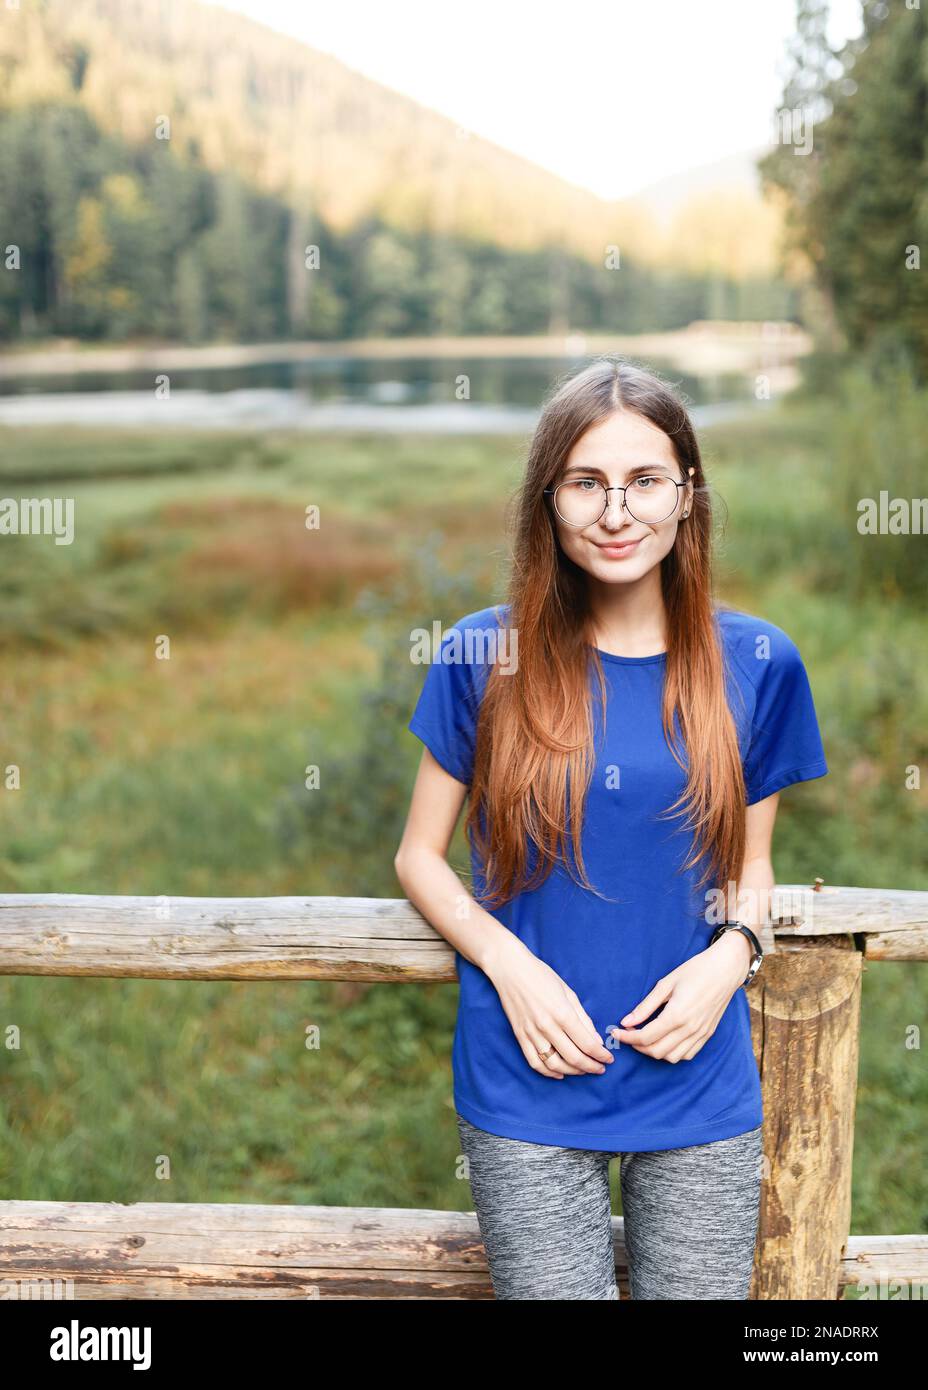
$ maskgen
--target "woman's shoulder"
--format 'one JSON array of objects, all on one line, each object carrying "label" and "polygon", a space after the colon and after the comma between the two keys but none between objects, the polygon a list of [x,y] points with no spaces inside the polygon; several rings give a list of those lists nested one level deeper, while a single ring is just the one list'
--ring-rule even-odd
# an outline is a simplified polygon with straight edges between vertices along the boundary
[{"label": "woman's shoulder", "polygon": [[453,628],[459,631],[463,631],[469,628],[480,630],[492,630],[508,624],[510,605],[502,603],[476,610],[461,617],[452,624]]},{"label": "woman's shoulder", "polygon": [[465,614],[443,631],[441,642],[441,659],[443,663],[460,665],[472,671],[476,669],[486,672],[491,665],[498,664],[506,671],[514,668],[517,661],[517,633],[508,626],[510,606],[506,604],[496,604]]},{"label": "woman's shoulder", "polygon": [[767,619],[727,605],[715,604],[715,614],[722,634],[727,642],[735,648],[746,647],[752,650],[762,643],[769,643],[771,648],[775,647],[783,651],[797,646],[785,630]]},{"label": "woman's shoulder", "polygon": [[795,642],[783,628],[760,616],[727,605],[715,604],[715,615],[721,636],[729,653],[755,686],[765,673],[777,668],[781,669],[801,662],[800,652]]},{"label": "woman's shoulder", "polygon": [[511,640],[513,635],[509,630],[509,604],[495,604],[466,614],[456,620],[444,633],[444,640],[452,642],[460,649],[482,651],[488,647],[493,647]]}]

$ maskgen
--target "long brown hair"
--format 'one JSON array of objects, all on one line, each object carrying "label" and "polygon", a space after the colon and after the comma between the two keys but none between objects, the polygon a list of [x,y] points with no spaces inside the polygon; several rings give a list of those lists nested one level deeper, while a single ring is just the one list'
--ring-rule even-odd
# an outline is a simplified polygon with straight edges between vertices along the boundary
[{"label": "long brown hair", "polygon": [[[694,484],[689,514],[661,565],[662,593],[667,615],[667,650],[662,715],[664,734],[676,762],[688,773],[684,790],[666,814],[680,813],[694,836],[693,850],[683,869],[703,861],[700,886],[708,880],[723,891],[740,876],[745,846],[745,786],[736,730],[727,700],[724,660],[715,631],[711,577],[712,509],[694,428],[683,404],[659,375],[606,355],[554,387],[545,402],[531,444],[522,485],[514,501],[513,548],[506,626],[517,631],[518,661],[508,674],[491,667],[480,708],[466,830],[483,861],[484,903],[497,906],[543,881],[558,860],[591,891],[581,852],[583,809],[595,761],[589,679],[592,660],[605,710],[605,683],[601,660],[591,641],[587,574],[562,552],[544,490],[555,484],[573,446],[589,428],[617,410],[635,411],[668,435],[683,476]],[[533,845],[537,859],[529,873]]]}]

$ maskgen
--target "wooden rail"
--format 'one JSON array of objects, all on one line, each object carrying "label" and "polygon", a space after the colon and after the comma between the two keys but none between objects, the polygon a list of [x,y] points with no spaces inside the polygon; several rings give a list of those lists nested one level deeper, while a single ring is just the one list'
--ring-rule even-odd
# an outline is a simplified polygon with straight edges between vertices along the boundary
[{"label": "wooden rail", "polygon": [[[928,1236],[848,1236],[862,965],[865,960],[928,960],[928,892],[780,885],[774,897],[774,951],[747,992],[764,1105],[765,1165],[752,1299],[833,1299],[855,1282],[928,1283]],[[491,1298],[491,1291],[474,1214],[410,1210],[154,1203],[139,1204],[0,1201],[0,1291],[13,1298],[36,1281],[68,1280],[75,1298]],[[310,898],[239,899],[0,894],[0,974],[246,980],[454,981],[454,951],[406,900]],[[619,1286],[628,1291],[621,1218],[614,1225]]]},{"label": "wooden rail", "polygon": [[[0,1294],[40,1297],[43,1285],[58,1283],[75,1299],[419,1299],[490,1300],[493,1295],[476,1217],[470,1212],[311,1206],[149,1203],[136,1204],[9,1201],[0,1204]],[[839,1287],[870,1281],[897,1284],[928,1280],[928,1236],[851,1237],[839,1270]],[[623,1296],[630,1297],[622,1217],[612,1217],[617,1279]]]},{"label": "wooden rail", "polygon": [[[370,981],[455,981],[454,951],[408,901],[401,899],[302,897],[253,898],[129,897],[50,894],[0,894],[0,974],[230,980],[305,979]],[[776,950],[801,949],[831,937],[853,938],[865,960],[928,960],[928,892],[827,887],[817,892],[804,885],[779,885],[774,900]]]}]

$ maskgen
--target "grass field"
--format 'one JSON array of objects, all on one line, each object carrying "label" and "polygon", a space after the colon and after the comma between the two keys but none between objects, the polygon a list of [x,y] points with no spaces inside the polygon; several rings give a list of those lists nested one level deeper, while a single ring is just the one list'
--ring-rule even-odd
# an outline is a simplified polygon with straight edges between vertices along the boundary
[{"label": "grass field", "polygon": [[[0,493],[75,497],[76,542],[68,548],[38,537],[2,538],[2,765],[20,768],[21,789],[0,794],[0,891],[202,895],[347,894],[400,896],[391,866],[421,745],[405,729],[422,676],[407,660],[409,627],[445,622],[505,596],[504,504],[519,478],[524,440],[145,434],[21,431],[2,436]],[[450,1055],[455,987],[11,979],[0,984],[0,1028],[20,1030],[0,1061],[0,1196],[43,1199],[291,1202],[469,1208],[468,1185],[455,1176],[458,1143],[451,1100]],[[801,647],[812,681],[832,775],[783,794],[774,854],[778,880],[927,889],[925,792],[906,790],[906,768],[928,761],[923,602],[924,554],[909,539],[865,553],[848,505],[858,475],[866,493],[908,485],[912,469],[899,470],[914,424],[897,411],[874,436],[833,406],[807,401],[705,432],[703,451],[714,489],[729,511],[717,554],[720,597],[783,626]],[[908,1232],[926,1228],[928,1185],[920,1152],[928,1106],[928,1075],[905,1030],[925,1019],[926,967],[891,963],[866,968],[855,1162],[853,1231]],[[322,791],[305,791],[304,767],[322,767]],[[304,509],[320,506],[320,530],[306,532]],[[307,1025],[321,1026],[321,1048],[306,1050]],[[155,659],[158,637],[170,637],[170,661]],[[170,1180],[156,1175],[160,1156],[170,1158]],[[452,857],[465,864],[460,833]]]}]

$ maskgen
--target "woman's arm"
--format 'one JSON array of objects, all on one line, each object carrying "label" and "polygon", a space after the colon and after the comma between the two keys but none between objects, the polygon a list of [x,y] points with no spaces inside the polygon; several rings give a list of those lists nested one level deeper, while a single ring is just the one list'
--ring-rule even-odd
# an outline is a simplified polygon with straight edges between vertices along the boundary
[{"label": "woman's arm", "polygon": [[[429,922],[466,959],[485,972],[492,981],[529,1065],[541,1074],[559,1079],[568,1074],[599,1073],[615,1058],[605,1046],[575,993],[507,928],[477,903],[445,858],[468,788],[444,770],[426,747],[422,755],[404,833],[393,861],[397,877],[407,897]],[[544,1064],[538,1055],[553,1043],[557,1051]]]},{"label": "woman's arm", "polygon": [[422,755],[405,828],[394,861],[397,877],[408,898],[444,938],[469,961],[486,972],[492,959],[504,951],[512,935],[504,925],[478,905],[447,861],[447,853],[467,792],[466,786],[446,772],[426,748]]},{"label": "woman's arm", "polygon": [[[726,915],[728,919],[742,922],[755,932],[765,953],[774,954],[775,946],[770,920],[771,896],[775,883],[772,861],[772,841],[780,793],[774,794],[746,808],[746,845],[742,871]],[[737,963],[743,964],[742,979],[746,976],[752,956],[752,947],[742,932],[727,932],[709,949],[723,960],[727,954]],[[725,951],[719,950],[726,943]]]}]

